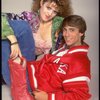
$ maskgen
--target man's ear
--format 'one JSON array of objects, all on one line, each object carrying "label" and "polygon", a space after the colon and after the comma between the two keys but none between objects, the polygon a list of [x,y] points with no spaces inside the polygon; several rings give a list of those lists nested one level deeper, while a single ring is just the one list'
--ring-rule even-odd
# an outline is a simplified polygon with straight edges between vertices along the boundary
[{"label": "man's ear", "polygon": [[40,3],[40,8],[43,4],[43,0],[41,0]]},{"label": "man's ear", "polygon": [[80,33],[80,36],[83,36],[84,34],[85,33]]}]

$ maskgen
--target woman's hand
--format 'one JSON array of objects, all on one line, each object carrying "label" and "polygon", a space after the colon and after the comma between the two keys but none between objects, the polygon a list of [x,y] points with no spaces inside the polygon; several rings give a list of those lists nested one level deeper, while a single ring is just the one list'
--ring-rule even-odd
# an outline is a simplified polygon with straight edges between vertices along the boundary
[{"label": "woman's hand", "polygon": [[23,57],[22,56],[18,43],[16,44],[11,45],[11,51],[10,58],[13,59],[14,59],[19,56],[19,57]]},{"label": "woman's hand", "polygon": [[8,38],[8,39],[11,43],[11,51],[10,58],[13,59],[14,59],[19,56],[20,57],[22,57],[21,51],[19,47],[19,44],[18,43],[14,44],[13,43],[17,42],[17,40],[15,36],[14,35],[10,35],[6,37]]},{"label": "woman's hand", "polygon": [[35,100],[48,100],[48,94],[45,92],[41,90],[37,89],[34,91],[33,92]]}]

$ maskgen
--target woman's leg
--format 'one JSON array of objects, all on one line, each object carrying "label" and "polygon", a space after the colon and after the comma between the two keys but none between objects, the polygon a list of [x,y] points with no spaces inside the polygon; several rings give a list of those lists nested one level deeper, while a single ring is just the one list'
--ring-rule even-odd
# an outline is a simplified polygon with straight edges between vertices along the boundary
[{"label": "woman's leg", "polygon": [[11,78],[11,92],[13,100],[34,100],[34,97],[28,92],[26,78],[26,63],[25,59],[22,58],[22,62],[20,58],[16,58],[14,61],[10,59],[9,61],[9,65]]},{"label": "woman's leg", "polygon": [[[14,32],[15,35],[18,41],[22,54],[26,59],[27,61],[31,61],[35,60],[35,45],[32,33],[32,31],[28,23],[28,22],[21,20],[9,20],[9,23],[12,28],[13,28]],[[27,82],[28,90],[31,91],[29,80],[28,75],[27,69],[26,72],[27,77],[25,78],[27,78]]]},{"label": "woman's leg", "polygon": [[[9,23],[12,28],[13,28],[14,32],[15,35],[18,41],[22,54],[27,60],[28,61],[34,60],[35,58],[35,51],[34,40],[33,38],[31,29],[28,23],[29,22],[23,21],[13,20],[9,20]],[[10,85],[10,75],[8,61],[10,53],[10,45],[9,41],[5,40],[6,41],[2,41],[2,75],[7,85]],[[27,77],[27,82],[29,91],[30,89],[30,87],[28,78],[28,74],[26,71]]]}]

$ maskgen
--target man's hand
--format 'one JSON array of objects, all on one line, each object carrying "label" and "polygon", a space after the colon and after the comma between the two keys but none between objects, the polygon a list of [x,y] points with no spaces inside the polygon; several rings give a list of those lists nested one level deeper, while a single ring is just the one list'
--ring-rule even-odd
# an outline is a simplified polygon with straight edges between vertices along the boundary
[{"label": "man's hand", "polygon": [[48,94],[45,92],[38,89],[37,89],[34,91],[33,92],[35,100],[48,100]]}]

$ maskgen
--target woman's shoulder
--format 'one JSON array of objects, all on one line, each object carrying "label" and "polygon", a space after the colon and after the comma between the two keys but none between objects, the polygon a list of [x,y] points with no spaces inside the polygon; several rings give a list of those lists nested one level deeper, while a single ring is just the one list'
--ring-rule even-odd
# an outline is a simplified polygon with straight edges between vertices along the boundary
[{"label": "woman's shoulder", "polygon": [[62,17],[56,16],[53,20],[53,29],[56,30],[59,28],[64,18]]},{"label": "woman's shoulder", "polygon": [[37,18],[38,17],[38,13],[36,12],[24,11],[20,14],[24,15],[25,18],[30,21],[31,20],[34,18]]},{"label": "woman's shoulder", "polygon": [[64,18],[59,16],[56,16],[53,20],[54,23],[58,23],[63,21]]}]

